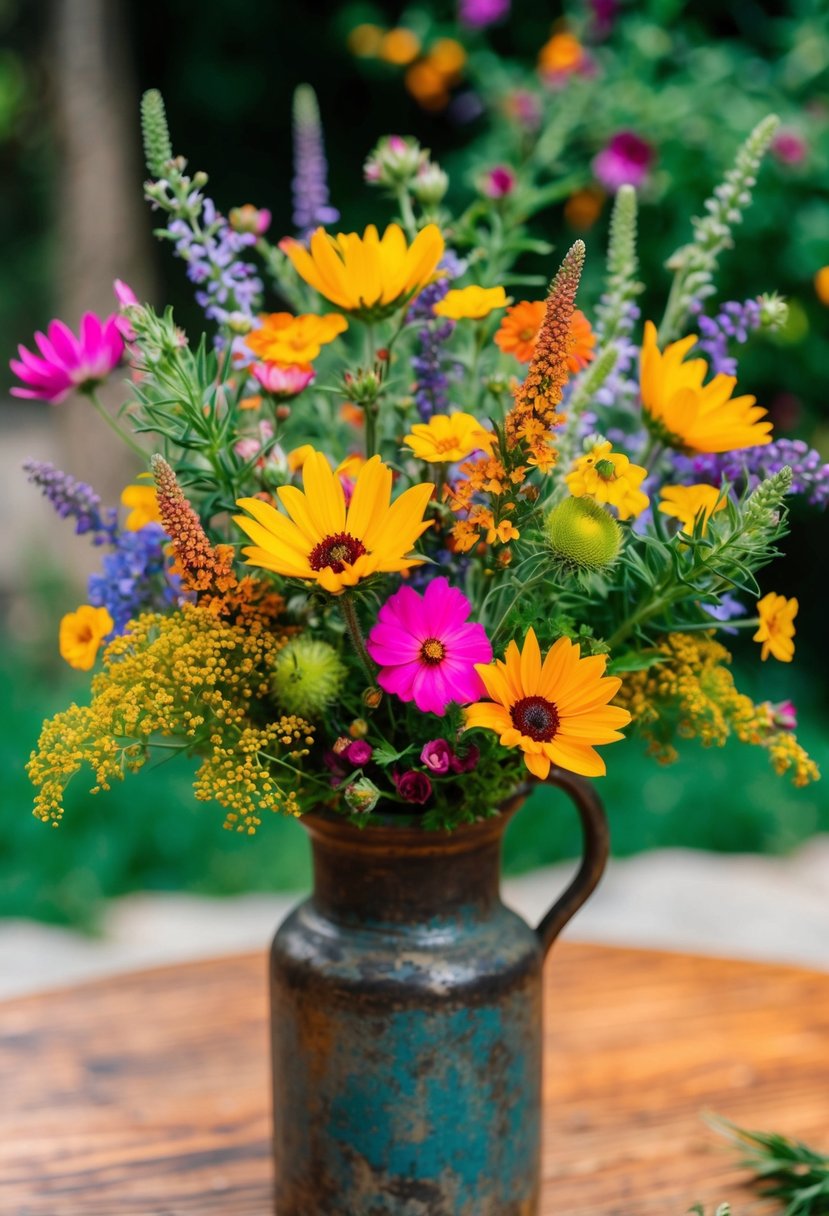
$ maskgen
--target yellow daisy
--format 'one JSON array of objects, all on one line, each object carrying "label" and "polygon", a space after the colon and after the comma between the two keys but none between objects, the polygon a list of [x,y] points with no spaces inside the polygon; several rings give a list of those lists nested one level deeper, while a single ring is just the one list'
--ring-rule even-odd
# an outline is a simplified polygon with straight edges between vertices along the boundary
[{"label": "yellow daisy", "polygon": [[62,658],[71,666],[79,670],[87,671],[92,668],[102,641],[114,629],[114,621],[106,608],[81,605],[76,612],[65,614],[59,625],[59,650]]},{"label": "yellow daisy", "polygon": [[444,251],[443,235],[435,224],[429,224],[419,232],[410,246],[402,229],[397,224],[389,224],[381,239],[375,226],[369,224],[362,237],[356,233],[330,235],[321,227],[312,234],[308,249],[298,241],[288,238],[279,243],[301,278],[337,307],[369,321],[389,315],[406,302],[433,278]]},{"label": "yellow daisy", "polygon": [[125,520],[125,528],[130,531],[137,531],[149,523],[163,524],[159,509],[154,485],[128,485],[121,493],[121,504],[131,509]]},{"label": "yellow daisy", "polygon": [[717,374],[707,384],[703,383],[709,369],[705,359],[683,360],[698,338],[691,335],[668,345],[663,352],[659,352],[655,325],[646,321],[642,348],[640,382],[643,411],[646,425],[660,441],[674,448],[691,452],[720,453],[770,443],[772,424],[765,419],[766,411],[755,404],[756,398],[750,395],[731,397],[737,381],[734,377]]},{"label": "yellow daisy", "polygon": [[702,516],[702,535],[706,533],[708,521],[712,515],[724,509],[726,505],[726,495],[718,488],[708,484],[697,484],[688,486],[666,486],[660,492],[661,503],[658,508],[660,512],[680,521],[686,534],[692,535],[698,517]]},{"label": "yellow daisy", "polygon": [[781,662],[791,662],[794,654],[794,642],[795,628],[793,623],[799,607],[797,599],[770,592],[758,601],[759,627],[752,639],[762,644],[761,660],[765,661],[770,654]]},{"label": "yellow daisy", "polygon": [[609,440],[595,445],[588,452],[576,460],[570,473],[566,474],[565,481],[572,495],[577,498],[588,496],[601,504],[616,506],[621,520],[638,516],[649,504],[649,496],[639,488],[647,475],[647,470],[632,463],[625,454],[613,451]]},{"label": "yellow daisy", "polygon": [[293,486],[282,486],[277,493],[287,515],[258,498],[243,498],[237,502],[252,518],[240,514],[233,519],[254,543],[243,550],[248,565],[264,568],[287,577],[315,582],[335,596],[376,572],[399,572],[421,563],[421,559],[408,554],[418,537],[431,525],[422,519],[434,486],[423,482],[410,488],[391,504],[392,470],[375,455],[359,470],[347,510],[342,482],[323,454],[312,450],[302,463],[303,491]]},{"label": "yellow daisy", "polygon": [[459,289],[451,290],[433,306],[433,312],[437,315],[454,320],[467,319],[482,319],[495,310],[507,306],[509,300],[503,287],[484,288],[474,285]]},{"label": "yellow daisy", "polygon": [[444,463],[462,460],[477,450],[490,451],[496,436],[481,425],[473,415],[458,411],[448,415],[435,414],[427,423],[414,424],[412,432],[405,437],[404,442],[418,458],[430,463]]},{"label": "yellow daisy", "polygon": [[548,776],[551,764],[589,777],[605,774],[605,763],[593,747],[622,739],[620,732],[632,719],[627,710],[608,704],[622,684],[618,677],[605,677],[606,656],[581,657],[578,645],[563,637],[556,641],[543,661],[534,630],[530,627],[521,652],[514,640],[508,646],[504,661],[474,665],[492,701],[476,703],[465,710],[465,729],[480,728],[498,732],[502,747],[521,747],[528,770],[542,780]]}]

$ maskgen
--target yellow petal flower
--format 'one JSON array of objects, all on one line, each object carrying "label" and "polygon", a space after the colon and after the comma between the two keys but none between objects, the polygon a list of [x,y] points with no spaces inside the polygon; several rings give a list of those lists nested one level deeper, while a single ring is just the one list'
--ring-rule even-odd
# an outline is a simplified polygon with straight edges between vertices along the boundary
[{"label": "yellow petal flower", "polygon": [[288,365],[307,366],[319,356],[322,348],[347,329],[347,321],[339,314],[301,314],[296,316],[286,312],[263,315],[261,326],[246,337],[245,343],[261,360]]},{"label": "yellow petal flower", "polygon": [[298,241],[286,239],[280,245],[301,278],[337,307],[368,320],[381,319],[401,307],[433,278],[444,251],[443,235],[435,224],[429,224],[419,232],[409,247],[401,227],[391,223],[380,238],[375,225],[368,225],[362,237],[356,233],[329,235],[322,227],[313,232],[307,249]]},{"label": "yellow petal flower", "polygon": [[254,544],[242,550],[249,565],[268,569],[284,576],[316,583],[335,596],[376,572],[400,572],[420,563],[421,559],[409,554],[419,536],[431,525],[422,519],[434,487],[424,482],[405,491],[395,502],[391,502],[392,472],[376,455],[359,468],[348,508],[338,470],[332,470],[324,454],[311,449],[302,463],[303,490],[287,485],[277,491],[284,513],[258,498],[240,499],[237,505],[249,513],[233,518]]},{"label": "yellow petal flower", "polygon": [[758,601],[759,628],[752,639],[762,644],[761,658],[764,662],[770,654],[781,662],[790,662],[794,654],[794,644],[795,628],[793,623],[799,607],[798,600],[771,592]]},{"label": "yellow petal flower", "polygon": [[163,524],[159,510],[155,487],[151,485],[128,485],[121,493],[121,504],[131,509],[125,520],[125,528],[130,531],[137,531],[149,523]]},{"label": "yellow petal flower", "polygon": [[494,310],[505,307],[510,302],[503,287],[484,288],[475,285],[451,290],[433,306],[433,311],[436,315],[455,320],[484,318]]},{"label": "yellow petal flower", "polygon": [[644,419],[652,433],[662,442],[676,449],[692,452],[718,453],[771,443],[772,423],[766,420],[766,410],[756,405],[755,397],[747,395],[732,398],[737,379],[721,374],[715,375],[707,384],[703,383],[709,369],[705,359],[685,360],[685,356],[697,342],[696,335],[691,335],[668,345],[662,353],[658,350],[656,329],[652,322],[646,322],[641,357],[640,385]]},{"label": "yellow petal flower", "polygon": [[684,532],[689,535],[693,535],[696,519],[702,515],[702,535],[705,535],[708,521],[713,514],[724,509],[726,505],[726,495],[717,487],[707,484],[697,484],[688,486],[666,486],[660,492],[661,502],[658,508],[660,512],[677,519],[682,523]]},{"label": "yellow petal flower", "polygon": [[528,770],[541,780],[547,777],[552,764],[589,777],[605,774],[605,764],[594,748],[623,738],[619,731],[632,720],[627,710],[608,704],[622,685],[620,678],[604,676],[606,656],[581,657],[578,645],[563,637],[556,641],[543,660],[535,633],[530,627],[521,652],[513,640],[508,646],[504,660],[475,665],[491,700],[470,705],[465,712],[465,729],[480,728],[496,731],[503,747],[521,747]]},{"label": "yellow petal flower", "polygon": [[417,457],[430,463],[450,463],[464,459],[476,450],[490,451],[496,436],[482,426],[473,415],[459,411],[448,415],[433,415],[429,422],[416,424],[412,428],[412,432],[405,437],[404,442]]},{"label": "yellow petal flower", "polygon": [[79,670],[87,671],[92,668],[102,641],[114,629],[114,621],[106,608],[81,605],[76,612],[66,614],[61,620],[59,630],[59,648],[61,656],[70,666]]},{"label": "yellow petal flower", "polygon": [[650,498],[639,488],[648,474],[645,468],[632,464],[625,454],[613,451],[609,440],[595,445],[589,451],[575,461],[571,471],[564,479],[572,495],[577,498],[587,496],[601,504],[615,506],[621,520],[638,516],[648,505]]}]

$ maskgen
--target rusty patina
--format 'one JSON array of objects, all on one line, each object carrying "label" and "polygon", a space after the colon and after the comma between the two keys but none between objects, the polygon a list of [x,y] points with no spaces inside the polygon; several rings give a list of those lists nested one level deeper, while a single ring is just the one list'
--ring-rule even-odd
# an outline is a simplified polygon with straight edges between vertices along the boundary
[{"label": "rusty patina", "polygon": [[603,812],[590,786],[569,774],[553,773],[553,782],[567,789],[579,808],[585,832],[585,859],[576,879],[536,930],[500,902],[500,860],[503,832],[524,791],[497,816],[443,835],[387,820],[361,830],[330,814],[306,816],[314,858],[314,891],[284,922],[272,944],[271,975],[276,1213],[280,1216],[534,1216],[539,1184],[541,1080],[541,969],[545,954],[560,929],[599,881],[608,848]]}]

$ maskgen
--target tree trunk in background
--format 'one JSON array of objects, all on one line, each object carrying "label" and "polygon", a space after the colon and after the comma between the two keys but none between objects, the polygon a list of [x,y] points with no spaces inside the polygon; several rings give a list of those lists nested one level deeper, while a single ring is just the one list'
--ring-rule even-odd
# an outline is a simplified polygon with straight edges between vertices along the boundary
[{"label": "tree trunk in background", "polygon": [[[141,185],[144,179],[139,122],[139,97],[126,40],[122,0],[54,0],[52,38],[57,130],[60,161],[57,177],[58,283],[58,313],[73,329],[86,309],[105,316],[115,310],[112,282],[117,277],[129,282],[141,299],[152,298],[149,225]],[[139,472],[139,463],[83,399],[74,398],[54,411],[59,420],[64,467],[72,474],[92,483],[107,503],[117,502],[121,488]],[[123,376],[117,373],[100,394],[108,409],[116,409],[124,399]]]}]

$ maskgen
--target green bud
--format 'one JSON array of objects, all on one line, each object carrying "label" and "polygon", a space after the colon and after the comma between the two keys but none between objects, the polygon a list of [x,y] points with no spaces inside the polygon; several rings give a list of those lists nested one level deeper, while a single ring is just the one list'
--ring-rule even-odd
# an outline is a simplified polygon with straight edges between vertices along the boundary
[{"label": "green bud", "polygon": [[318,718],[340,693],[346,676],[346,669],[335,649],[326,642],[304,637],[298,637],[289,641],[277,656],[272,670],[271,685],[275,701],[285,712],[309,719]]},{"label": "green bud", "polygon": [[380,798],[380,789],[368,778],[362,777],[348,785],[344,792],[344,799],[350,810],[356,813],[366,814],[373,810]]},{"label": "green bud", "polygon": [[549,513],[545,525],[548,544],[557,561],[565,568],[573,572],[590,573],[601,571],[610,566],[618,556],[622,541],[622,531],[616,520],[593,499],[586,497],[571,497],[564,500]]},{"label": "green bud", "polygon": [[776,522],[785,497],[790,492],[793,478],[791,466],[785,466],[761,482],[745,501],[743,521],[744,531],[752,531],[758,528],[763,529],[773,526]]},{"label": "green bud", "polygon": [[162,95],[156,88],[144,92],[141,103],[141,121],[146,163],[151,174],[157,178],[164,177],[166,164],[173,158],[173,154]]}]

